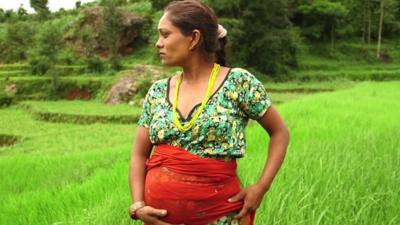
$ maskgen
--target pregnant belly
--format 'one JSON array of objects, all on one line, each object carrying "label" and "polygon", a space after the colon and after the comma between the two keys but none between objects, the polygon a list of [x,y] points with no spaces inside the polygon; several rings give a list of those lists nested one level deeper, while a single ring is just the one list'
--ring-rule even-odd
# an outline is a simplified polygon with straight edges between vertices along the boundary
[{"label": "pregnant belly", "polygon": [[164,167],[156,167],[147,172],[145,187],[145,198],[146,204],[155,208],[167,210],[167,216],[162,218],[163,221],[174,224],[197,225],[203,225],[213,221],[229,213],[237,210],[241,208],[243,204],[242,202],[229,203],[227,199],[240,191],[240,182],[236,176],[222,180],[213,180],[209,178],[181,174],[173,172]]}]

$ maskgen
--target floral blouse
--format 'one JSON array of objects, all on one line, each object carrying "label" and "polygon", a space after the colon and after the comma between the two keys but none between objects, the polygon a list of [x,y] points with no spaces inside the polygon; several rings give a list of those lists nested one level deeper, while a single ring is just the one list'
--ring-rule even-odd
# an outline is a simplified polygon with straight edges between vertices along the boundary
[{"label": "floral blouse", "polygon": [[[152,85],[147,94],[143,106],[143,111],[138,123],[141,126],[149,129],[150,140],[154,145],[162,143],[180,147],[186,149],[192,153],[204,157],[218,158],[217,157],[239,158],[244,156],[246,144],[245,135],[245,128],[249,119],[259,120],[262,117],[272,103],[262,83],[253,75],[243,69],[235,68],[230,70],[218,89],[213,93],[203,111],[195,122],[195,124],[189,131],[180,131],[173,122],[173,117],[172,104],[168,98],[170,78],[159,80]],[[189,121],[201,104],[201,102],[192,108],[187,118],[183,118],[178,109],[179,116],[182,123]]]}]

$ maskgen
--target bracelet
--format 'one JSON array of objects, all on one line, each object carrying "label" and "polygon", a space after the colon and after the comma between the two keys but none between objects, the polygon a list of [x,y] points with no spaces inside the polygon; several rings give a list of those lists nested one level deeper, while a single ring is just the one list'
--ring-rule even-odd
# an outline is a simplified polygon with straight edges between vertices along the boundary
[{"label": "bracelet", "polygon": [[137,210],[139,210],[141,208],[145,207],[146,205],[144,201],[138,201],[134,203],[130,206],[129,211],[131,219],[135,220],[139,219],[138,218],[136,214]]}]

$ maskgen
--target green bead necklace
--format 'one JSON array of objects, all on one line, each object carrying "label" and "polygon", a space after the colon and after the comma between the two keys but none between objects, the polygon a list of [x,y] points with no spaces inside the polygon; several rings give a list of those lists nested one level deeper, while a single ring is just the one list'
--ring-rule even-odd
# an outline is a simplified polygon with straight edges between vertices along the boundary
[{"label": "green bead necklace", "polygon": [[194,125],[199,116],[204,109],[211,95],[215,82],[217,76],[220,70],[220,65],[216,63],[215,63],[210,76],[207,90],[206,95],[202,102],[201,106],[197,110],[191,120],[184,125],[182,125],[179,119],[178,112],[177,114],[178,97],[179,91],[183,76],[183,74],[179,77],[176,84],[175,93],[173,101],[173,121],[174,123],[180,131],[187,131],[191,129]]}]

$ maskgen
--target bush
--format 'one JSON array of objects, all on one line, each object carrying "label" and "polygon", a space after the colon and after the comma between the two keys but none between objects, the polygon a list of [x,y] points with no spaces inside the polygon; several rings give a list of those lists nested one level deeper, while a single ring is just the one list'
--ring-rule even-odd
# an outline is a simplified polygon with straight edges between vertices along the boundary
[{"label": "bush", "polygon": [[121,57],[117,55],[113,56],[110,59],[110,64],[112,69],[118,71],[122,69],[123,67],[121,60]]},{"label": "bush", "polygon": [[168,3],[172,1],[173,0],[150,0],[151,3],[153,8],[154,9],[158,11],[159,10],[163,10]]},{"label": "bush", "polygon": [[34,24],[30,22],[15,22],[17,23],[8,24],[7,27],[5,36],[0,48],[2,55],[3,60],[8,63],[12,62],[16,62],[27,59],[28,53],[27,53],[29,48],[34,42]]},{"label": "bush", "polygon": [[241,43],[240,40],[246,35],[243,31],[243,23],[241,20],[233,18],[220,18],[218,22],[228,30],[228,40],[226,48],[227,63],[230,65],[237,67],[242,67],[245,60],[246,56],[244,51],[239,51]]},{"label": "bush", "polygon": [[51,23],[47,23],[42,26],[38,34],[37,42],[35,47],[29,54],[29,61],[30,69],[33,74],[38,74],[42,75],[46,73],[50,69],[54,67],[58,60],[58,55],[60,50],[63,46],[62,33],[61,29],[55,25]]},{"label": "bush", "polygon": [[0,93],[0,108],[5,107],[7,107],[11,105],[13,100],[13,98],[5,93],[1,92]]},{"label": "bush", "polygon": [[142,79],[144,80],[140,80],[137,87],[137,93],[133,96],[132,101],[134,105],[141,107],[142,105],[142,101],[145,97],[152,84],[151,80],[149,79]]},{"label": "bush", "polygon": [[46,74],[49,69],[53,66],[49,59],[47,57],[39,56],[31,56],[29,60],[30,72],[33,74],[39,75],[43,75]]},{"label": "bush", "polygon": [[74,53],[71,51],[67,50],[63,50],[59,55],[59,63],[61,63],[67,65],[71,65],[76,64],[77,58],[76,58]]},{"label": "bush", "polygon": [[95,72],[99,73],[104,72],[106,68],[105,66],[105,62],[98,56],[93,56],[86,59],[86,63],[88,72]]}]

